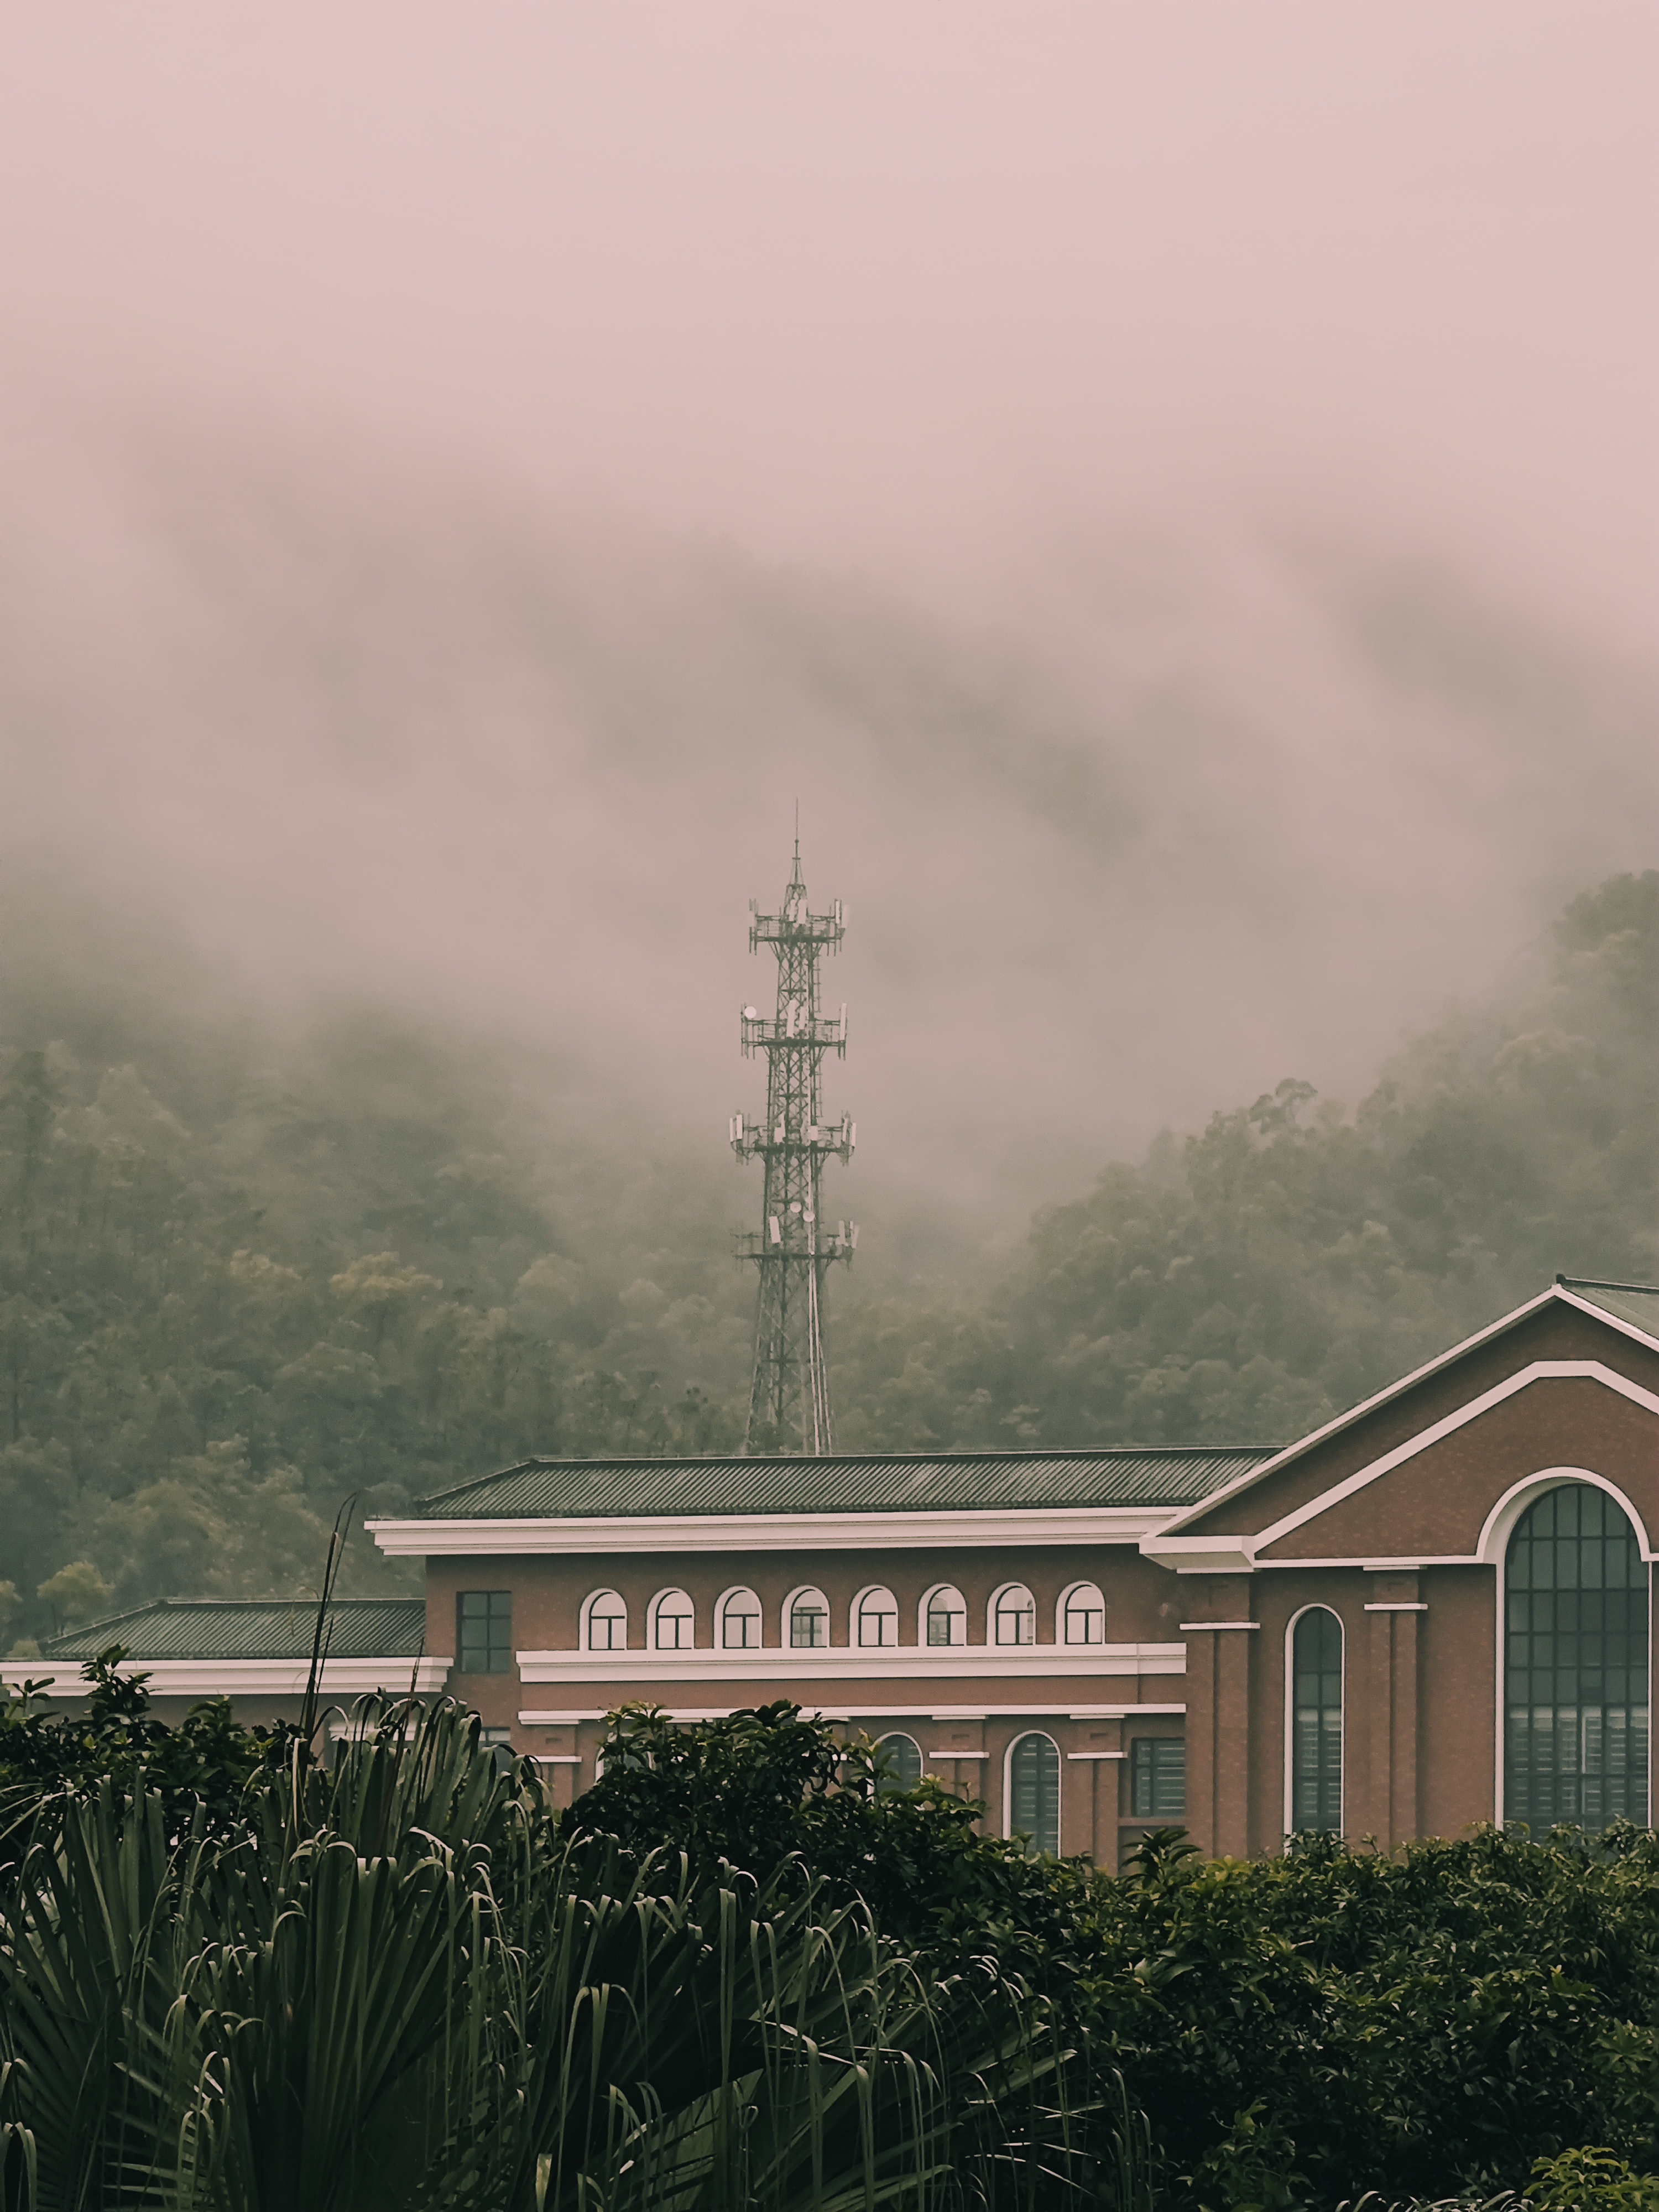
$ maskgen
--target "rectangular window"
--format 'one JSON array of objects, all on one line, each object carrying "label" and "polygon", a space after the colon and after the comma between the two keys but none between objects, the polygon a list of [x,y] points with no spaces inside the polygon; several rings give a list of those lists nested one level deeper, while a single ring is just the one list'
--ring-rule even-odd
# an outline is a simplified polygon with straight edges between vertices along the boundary
[{"label": "rectangular window", "polygon": [[746,1613],[728,1609],[723,1618],[722,1629],[724,1646],[735,1649],[758,1649],[760,1644],[761,1616],[757,1613]]},{"label": "rectangular window", "polygon": [[965,1642],[963,1626],[966,1618],[963,1613],[944,1608],[930,1609],[927,1615],[927,1641],[930,1646],[947,1646]]},{"label": "rectangular window", "polygon": [[1184,1816],[1186,1810],[1186,1745],[1183,1738],[1134,1739],[1131,1746],[1130,1774],[1130,1812],[1133,1817],[1162,1821]]},{"label": "rectangular window", "polygon": [[597,1650],[623,1650],[627,1649],[627,1621],[626,1615],[596,1612],[590,1615],[589,1632],[590,1648]]},{"label": "rectangular window", "polygon": [[462,1674],[497,1674],[513,1671],[512,1598],[511,1591],[464,1591],[458,1594],[457,1664]]},{"label": "rectangular window", "polygon": [[810,1606],[795,1606],[791,1612],[791,1645],[798,1649],[816,1649],[827,1647],[827,1616],[822,1609]]}]

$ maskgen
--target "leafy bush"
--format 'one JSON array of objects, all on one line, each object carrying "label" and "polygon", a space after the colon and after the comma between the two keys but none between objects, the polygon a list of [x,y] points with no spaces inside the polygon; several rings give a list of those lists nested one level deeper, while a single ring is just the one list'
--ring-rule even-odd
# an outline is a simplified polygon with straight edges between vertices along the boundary
[{"label": "leafy bush", "polygon": [[1595,1842],[1563,1831],[1543,1844],[1486,1829],[1462,1841],[1420,1843],[1395,1859],[1310,1835],[1284,1857],[1203,1863],[1175,1830],[1151,1835],[1118,1881],[1076,1862],[1027,1859],[1012,1844],[974,1832],[972,1810],[931,1784],[908,1794],[878,1794],[873,1753],[781,1705],[690,1729],[645,1711],[616,1717],[601,1783],[563,1817],[572,1834],[603,1828],[641,1850],[675,1838],[690,1852],[763,1867],[793,1851],[836,1896],[868,1898],[880,1922],[940,1974],[989,1955],[1043,1995],[1103,2069],[1119,2068],[1152,2125],[1167,2197],[1177,2207],[1331,2205],[1366,2188],[1385,2201],[1521,2190],[1534,2164],[1595,2140],[1643,2172],[1659,2161],[1659,1838],[1624,1826]]},{"label": "leafy bush", "polygon": [[[1146,2150],[1123,2105],[1091,2106],[1085,2069],[1048,2005],[985,1957],[945,1974],[881,1936],[866,1907],[787,1856],[757,1876],[684,1849],[631,1850],[599,1832],[560,1835],[533,1768],[482,1748],[477,1717],[447,1704],[368,1705],[331,1770],[318,1765],[301,1736],[243,1738],[244,1778],[228,1816],[175,1786],[169,1732],[14,1715],[16,1739],[66,1776],[40,1802],[0,1888],[0,2189],[47,2212],[96,2205],[185,2204],[203,2212],[494,2212],[771,2208],[1102,2203],[1145,2212]],[[112,1746],[118,1773],[74,1770],[78,1738]],[[140,1702],[143,1686],[110,1683],[100,1693]]]},{"label": "leafy bush", "polygon": [[784,1703],[689,1729],[640,1709],[614,1717],[599,1784],[555,1815],[529,1762],[501,1762],[456,1707],[374,1709],[333,1771],[319,1769],[297,1733],[253,1735],[213,1710],[161,1729],[106,1660],[86,1718],[0,1714],[0,1774],[14,1808],[0,1904],[0,2202],[19,2201],[33,2145],[41,2205],[140,2201],[141,2185],[205,2208],[553,2207],[918,2202],[1058,2204],[1091,2188],[1104,2203],[1185,2212],[1428,2205],[1608,2212],[1658,2203],[1659,1837],[1624,1826],[1597,1838],[1485,1832],[1384,1856],[1316,1837],[1261,1862],[1202,1862],[1175,1830],[1152,1834],[1121,1880],[976,1834],[974,1809],[936,1787],[884,1790],[878,1754]]},{"label": "leafy bush", "polygon": [[1636,2174],[1624,2161],[1605,2149],[1581,2148],[1536,2163],[1523,2197],[1534,2212],[1659,2212],[1659,2177]]}]

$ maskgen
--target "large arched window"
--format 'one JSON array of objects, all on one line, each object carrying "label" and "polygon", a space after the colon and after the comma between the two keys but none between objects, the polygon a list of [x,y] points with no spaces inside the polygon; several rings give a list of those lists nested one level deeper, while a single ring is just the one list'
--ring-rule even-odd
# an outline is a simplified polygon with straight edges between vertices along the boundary
[{"label": "large arched window", "polygon": [[596,1650],[624,1650],[628,1647],[628,1613],[625,1601],[616,1591],[608,1589],[592,1592],[585,1601],[582,1612],[580,1643],[583,1648]]},{"label": "large arched window", "polygon": [[1022,1584],[1010,1584],[1000,1587],[994,1595],[988,1610],[989,1641],[999,1645],[1022,1645],[1036,1644],[1036,1605],[1030,1591]]},{"label": "large arched window", "polygon": [[921,1755],[919,1745],[906,1733],[892,1733],[879,1739],[876,1749],[885,1757],[885,1770],[878,1786],[879,1794],[906,1791],[916,1788],[921,1778]]},{"label": "large arched window", "polygon": [[786,1644],[795,1650],[826,1648],[830,1643],[828,1601],[823,1591],[815,1588],[804,1588],[793,1592],[785,1605]]},{"label": "large arched window", "polygon": [[1060,1762],[1057,1747],[1047,1735],[1035,1732],[1018,1737],[1010,1747],[1006,1779],[1006,1832],[1012,1836],[1024,1836],[1030,1852],[1057,1854],[1060,1847]]},{"label": "large arched window", "polygon": [[647,1640],[651,1647],[660,1650],[692,1649],[696,1642],[695,1609],[692,1600],[684,1590],[674,1589],[658,1593],[650,1602]]},{"label": "large arched window", "polygon": [[898,1613],[896,1601],[889,1589],[877,1586],[859,1592],[853,1607],[853,1640],[857,1645],[867,1647],[896,1647],[898,1642]]},{"label": "large arched window", "polygon": [[1057,1640],[1066,1644],[1100,1644],[1105,1641],[1105,1601],[1100,1588],[1092,1583],[1079,1583],[1068,1586],[1062,1594],[1057,1609]]},{"label": "large arched window", "polygon": [[1510,1537],[1505,1564],[1504,1741],[1504,1819],[1529,1823],[1535,1832],[1560,1821],[1600,1829],[1621,1815],[1643,1826],[1648,1821],[1648,1569],[1632,1524],[1613,1498],[1590,1484],[1571,1483],[1547,1491],[1522,1515]]},{"label": "large arched window", "polygon": [[716,1642],[721,1649],[758,1650],[762,1644],[762,1609],[757,1595],[748,1588],[738,1588],[723,1594],[716,1606]]},{"label": "large arched window", "polygon": [[966,1605],[961,1591],[953,1586],[941,1585],[927,1591],[921,1606],[921,1641],[930,1646],[964,1645],[966,1642]]},{"label": "large arched window", "polygon": [[1323,1607],[1310,1607],[1295,1618],[1291,1632],[1289,1696],[1290,1798],[1287,1823],[1292,1832],[1315,1831],[1340,1832],[1342,1825],[1343,1745],[1343,1631],[1338,1615]]}]

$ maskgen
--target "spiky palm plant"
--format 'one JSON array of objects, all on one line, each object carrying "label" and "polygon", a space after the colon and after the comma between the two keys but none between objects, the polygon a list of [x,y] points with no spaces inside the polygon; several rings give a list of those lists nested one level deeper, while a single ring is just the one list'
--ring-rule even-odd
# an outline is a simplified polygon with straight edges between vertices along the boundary
[{"label": "spiky palm plant", "polygon": [[43,2212],[146,2206],[217,2212],[865,2212],[888,2205],[1048,2203],[1100,2183],[1074,2057],[1059,2047],[1042,2010],[985,1963],[970,1975],[936,1982],[886,1945],[860,1908],[828,1906],[822,1888],[793,1863],[763,1885],[727,1868],[696,1872],[678,1854],[635,1861],[601,1840],[562,1844],[528,1767],[505,1770],[478,1743],[476,1721],[456,1707],[408,1705],[363,1713],[332,1774],[295,1755],[252,1788],[235,1838],[165,1832],[157,1800],[119,1801],[112,1791],[49,1806],[0,1910],[6,2045],[0,2100],[0,2183]]}]

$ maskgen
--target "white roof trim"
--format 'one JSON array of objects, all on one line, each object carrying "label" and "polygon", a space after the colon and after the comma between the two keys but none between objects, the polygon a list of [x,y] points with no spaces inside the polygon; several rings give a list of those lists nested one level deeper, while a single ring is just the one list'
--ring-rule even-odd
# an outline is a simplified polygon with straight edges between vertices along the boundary
[{"label": "white roof trim", "polygon": [[[311,1673],[308,1661],[227,1659],[149,1661],[129,1657],[116,1670],[124,1677],[145,1675],[152,1697],[301,1696]],[[325,1696],[356,1696],[381,1689],[394,1693],[433,1693],[442,1689],[453,1659],[439,1656],[416,1659],[408,1656],[325,1661],[321,1670],[319,1690]],[[80,1661],[9,1659],[0,1664],[0,1681],[20,1687],[26,1680],[46,1681],[51,1697],[84,1698],[93,1694]]]},{"label": "white roof trim", "polygon": [[644,1515],[621,1516],[527,1516],[493,1519],[370,1520],[363,1524],[381,1551],[393,1556],[557,1553],[566,1555],[770,1551],[781,1549],[858,1550],[998,1547],[1016,1545],[1134,1544],[1193,1509],[1135,1505],[787,1515]]},{"label": "white roof trim", "polygon": [[1622,1316],[1613,1314],[1591,1298],[1579,1295],[1567,1285],[1552,1285],[1556,1297],[1648,1347],[1659,1350],[1659,1339]]},{"label": "white roof trim", "polygon": [[1255,1537],[1255,1548],[1257,1553],[1457,1430],[1538,1381],[1555,1379],[1591,1379],[1659,1415],[1659,1396],[1600,1362],[1577,1360],[1534,1361],[1290,1512]]},{"label": "white roof trim", "polygon": [[596,1688],[645,1680],[664,1686],[687,1681],[763,1685],[779,1695],[778,1685],[826,1680],[844,1683],[912,1680],[936,1686],[962,1680],[1087,1679],[1185,1673],[1185,1644],[1176,1642],[1085,1645],[1066,1644],[789,1648],[596,1650],[521,1650],[515,1656],[523,1684],[590,1685]]},{"label": "white roof trim", "polygon": [[1153,1535],[1141,1540],[1141,1553],[1157,1564],[1178,1573],[1248,1574],[1255,1569],[1254,1544],[1250,1537],[1229,1534],[1195,1536]]},{"label": "white roof trim", "polygon": [[1659,1340],[1559,1285],[1553,1285],[1535,1297],[1296,1442],[1189,1508],[1180,1509],[1165,1524],[1164,1534],[1175,1533],[1244,1490],[1251,1487],[1322,1442],[1339,1433],[1471,1351],[1492,1340],[1553,1300],[1563,1303],[1650,1348],[1659,1352]]}]

